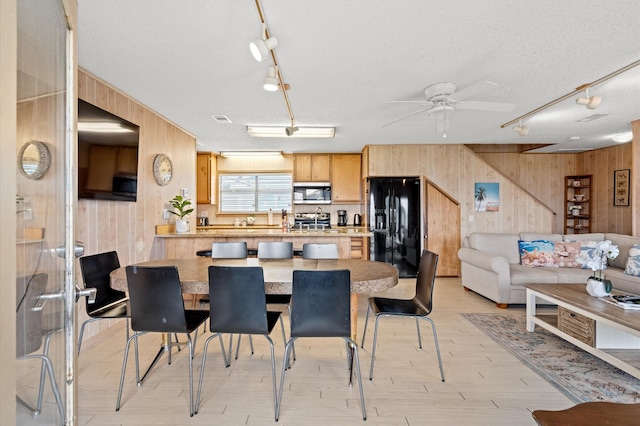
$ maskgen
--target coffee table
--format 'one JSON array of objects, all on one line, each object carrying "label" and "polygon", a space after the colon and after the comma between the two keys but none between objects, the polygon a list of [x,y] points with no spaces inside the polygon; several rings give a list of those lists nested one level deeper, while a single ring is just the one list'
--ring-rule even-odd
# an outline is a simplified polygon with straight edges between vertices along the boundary
[{"label": "coffee table", "polygon": [[[640,311],[624,309],[589,295],[586,291],[586,284],[526,284],[526,317],[527,331],[534,332],[536,324],[541,327],[635,377],[640,379]],[[551,304],[557,306],[557,312],[550,312],[548,308],[538,310],[537,303]]]}]

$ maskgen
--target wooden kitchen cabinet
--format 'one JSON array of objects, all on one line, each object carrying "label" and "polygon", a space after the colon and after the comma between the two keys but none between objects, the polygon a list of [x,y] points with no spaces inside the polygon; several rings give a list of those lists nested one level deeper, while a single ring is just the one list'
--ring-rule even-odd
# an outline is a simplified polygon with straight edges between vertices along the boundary
[{"label": "wooden kitchen cabinet", "polygon": [[333,154],[332,159],[332,168],[331,173],[332,181],[332,204],[357,204],[362,202],[361,187],[361,154]]},{"label": "wooden kitchen cabinet", "polygon": [[197,204],[216,204],[216,156],[209,153],[197,153],[196,170],[196,180],[197,184],[196,189],[196,196]]},{"label": "wooden kitchen cabinet", "polygon": [[331,162],[331,158],[329,154],[297,154],[294,156],[293,169],[293,178],[294,182],[330,182],[331,176],[331,170],[330,166]]}]

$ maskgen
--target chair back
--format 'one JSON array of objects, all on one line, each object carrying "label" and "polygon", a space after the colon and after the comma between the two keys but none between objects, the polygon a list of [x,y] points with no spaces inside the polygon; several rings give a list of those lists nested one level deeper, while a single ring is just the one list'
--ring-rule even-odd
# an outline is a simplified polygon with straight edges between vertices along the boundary
[{"label": "chair back", "polygon": [[41,347],[43,334],[42,323],[42,309],[33,309],[42,294],[45,293],[48,279],[48,275],[43,273],[17,278],[16,297],[16,356],[21,357],[34,352]]},{"label": "chair back", "polygon": [[416,281],[416,292],[415,299],[429,314],[432,309],[432,297],[436,274],[436,270],[438,259],[438,255],[427,250],[423,250],[419,265]]},{"label": "chair back", "polygon": [[181,287],[177,268],[175,266],[153,267],[127,266],[126,271],[131,309],[131,327],[135,331],[178,333],[188,333]]},{"label": "chair back", "polygon": [[118,256],[116,251],[107,252],[83,257],[79,258],[81,272],[85,288],[96,288],[96,298],[94,303],[90,304],[88,302],[89,298],[85,298],[86,309],[87,313],[99,310],[110,304],[126,299],[126,293],[110,288],[110,273],[114,270],[120,268]]},{"label": "chair back", "polygon": [[304,243],[303,246],[303,252],[302,256],[306,259],[339,259],[339,254],[338,245],[333,243],[320,244],[312,243]]},{"label": "chair back", "polygon": [[291,310],[291,337],[351,337],[350,309],[350,270],[294,270],[293,275]]},{"label": "chair back", "polygon": [[293,242],[258,242],[258,252],[257,254],[258,258],[269,259],[284,259],[293,258]]},{"label": "chair back", "polygon": [[247,242],[212,242],[211,257],[214,259],[234,259],[247,258]]},{"label": "chair back", "polygon": [[210,326],[211,332],[250,334],[269,334],[263,271],[262,267],[244,267],[210,266],[208,270],[209,274]]}]

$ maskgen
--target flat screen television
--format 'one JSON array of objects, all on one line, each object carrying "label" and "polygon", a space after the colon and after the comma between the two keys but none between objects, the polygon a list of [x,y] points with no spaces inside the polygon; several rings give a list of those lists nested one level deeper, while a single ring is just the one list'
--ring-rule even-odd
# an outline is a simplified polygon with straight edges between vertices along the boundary
[{"label": "flat screen television", "polygon": [[78,199],[110,200],[135,202],[137,198],[137,180],[139,136],[139,126],[132,123],[80,99],[78,103]]}]

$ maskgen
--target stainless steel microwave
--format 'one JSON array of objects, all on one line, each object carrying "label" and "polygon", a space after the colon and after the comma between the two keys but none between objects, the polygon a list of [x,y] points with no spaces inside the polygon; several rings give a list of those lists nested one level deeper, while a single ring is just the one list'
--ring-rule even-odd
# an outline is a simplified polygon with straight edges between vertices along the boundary
[{"label": "stainless steel microwave", "polygon": [[331,183],[307,182],[297,182],[293,184],[293,204],[331,204]]}]

